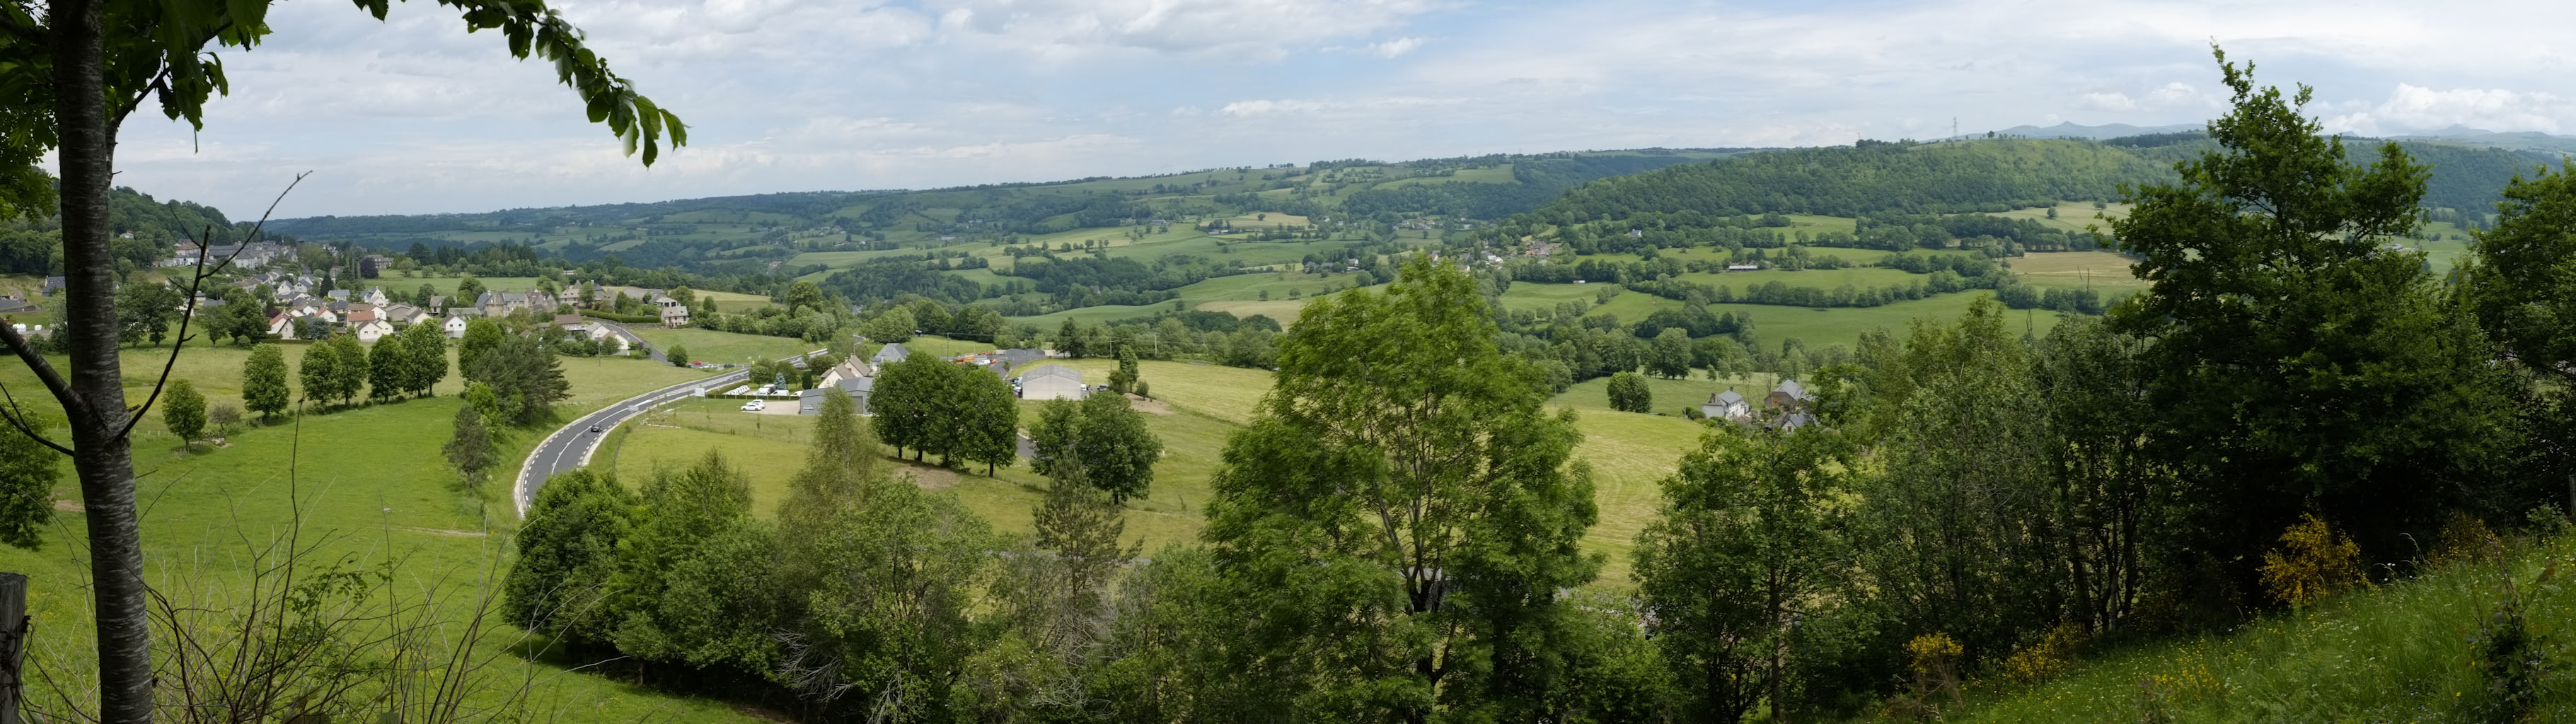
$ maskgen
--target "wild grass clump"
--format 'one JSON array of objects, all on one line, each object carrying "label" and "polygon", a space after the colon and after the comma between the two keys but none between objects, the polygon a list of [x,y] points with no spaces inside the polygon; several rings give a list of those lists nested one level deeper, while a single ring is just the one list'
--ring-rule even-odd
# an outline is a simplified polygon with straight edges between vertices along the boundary
[{"label": "wild grass clump", "polygon": [[2566,579],[2576,571],[2576,538],[2488,539],[2490,553],[2436,566],[2428,561],[2420,576],[2373,588],[2358,588],[2264,617],[2222,634],[2129,647],[2074,665],[2057,679],[2032,687],[1969,687],[1964,706],[1943,711],[1943,719],[2003,722],[2264,722],[2303,721],[2482,722],[2576,722],[2576,682],[2566,641],[2576,640],[2576,594]]}]

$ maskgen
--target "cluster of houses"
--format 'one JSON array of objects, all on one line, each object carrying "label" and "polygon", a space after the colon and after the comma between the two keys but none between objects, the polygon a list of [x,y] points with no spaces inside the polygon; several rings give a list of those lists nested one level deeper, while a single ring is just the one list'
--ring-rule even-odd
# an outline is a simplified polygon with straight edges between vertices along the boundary
[{"label": "cluster of houses", "polygon": [[[156,263],[161,268],[194,266],[202,262],[211,266],[229,260],[233,268],[251,269],[266,266],[272,261],[287,257],[290,251],[284,245],[272,242],[262,242],[206,247],[190,240],[181,240],[176,246],[173,255]],[[120,235],[124,238],[132,238],[131,231]]]},{"label": "cluster of houses", "polygon": [[[1080,372],[1058,365],[1037,363],[1059,356],[1050,350],[1017,348],[945,358],[950,363],[990,372],[1011,383],[1016,396],[1027,399],[1081,399],[1092,390],[1084,384]],[[819,414],[825,394],[835,388],[851,396],[861,414],[868,414],[867,402],[874,389],[876,376],[884,367],[907,360],[913,353],[901,343],[886,343],[872,356],[864,360],[853,357],[824,372],[814,388],[798,392],[799,414]]]},{"label": "cluster of houses", "polygon": [[1763,397],[1758,412],[1753,401],[1731,388],[1713,395],[1700,409],[1706,419],[1728,421],[1741,424],[1761,424],[1787,431],[1815,424],[1817,419],[1807,410],[1813,397],[1796,380],[1785,380]]}]

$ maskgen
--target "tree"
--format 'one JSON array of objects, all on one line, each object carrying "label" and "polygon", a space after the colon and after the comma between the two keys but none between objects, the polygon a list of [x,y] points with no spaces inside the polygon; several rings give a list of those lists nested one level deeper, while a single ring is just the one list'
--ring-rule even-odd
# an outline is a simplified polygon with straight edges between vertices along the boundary
[{"label": "tree", "polygon": [[212,405],[208,413],[208,421],[217,436],[228,437],[238,430],[243,420],[240,408],[228,403]]},{"label": "tree", "polygon": [[1665,328],[1652,339],[1649,346],[1646,367],[1651,374],[1668,379],[1681,379],[1689,376],[1693,360],[1692,342],[1687,331],[1680,328]]},{"label": "tree", "polygon": [[810,280],[799,280],[790,284],[783,296],[781,303],[791,316],[796,316],[800,310],[828,311],[829,306],[819,285]]},{"label": "tree", "polygon": [[331,389],[340,397],[344,405],[352,402],[370,379],[371,363],[367,350],[351,335],[335,335],[316,344],[334,347],[335,363],[332,369],[333,377]]},{"label": "tree", "polygon": [[368,396],[371,401],[386,401],[398,396],[409,388],[415,361],[409,353],[408,346],[400,334],[382,337],[366,352],[368,359]]},{"label": "tree", "polygon": [[916,322],[911,312],[900,306],[889,308],[861,325],[859,333],[867,337],[869,341],[880,343],[897,343],[910,340],[916,327]]},{"label": "tree", "polygon": [[449,374],[445,335],[440,325],[424,322],[408,326],[392,338],[380,342],[397,342],[403,371],[400,384],[402,390],[416,396],[425,397],[433,395],[435,386]]},{"label": "tree", "polygon": [[445,459],[462,474],[469,486],[480,482],[484,472],[497,461],[497,443],[491,436],[481,412],[471,405],[460,406],[453,420],[451,439],[441,448]]},{"label": "tree", "polygon": [[329,404],[330,400],[341,397],[338,386],[342,375],[338,372],[341,364],[339,347],[331,344],[325,339],[308,345],[299,363],[298,370],[306,400],[311,401],[318,407]]},{"label": "tree", "polygon": [[0,542],[32,551],[42,543],[42,531],[52,522],[54,511],[54,488],[60,477],[53,452],[37,436],[51,431],[51,423],[45,416],[19,403],[1,403],[9,406],[9,417],[27,426],[34,435],[0,435]]},{"label": "tree", "polygon": [[1059,463],[1069,467],[1079,467],[1080,443],[1082,431],[1082,407],[1079,401],[1059,398],[1041,404],[1037,420],[1030,425],[1029,432],[1033,449],[1032,470],[1051,477],[1059,476],[1056,468]]},{"label": "tree", "polygon": [[1095,394],[1078,401],[1058,399],[1042,404],[1038,420],[1031,425],[1030,434],[1034,450],[1033,469],[1054,478],[1074,474],[1111,496],[1111,503],[1121,506],[1127,498],[1148,495],[1153,478],[1153,464],[1161,459],[1162,443],[1145,425],[1142,415],[1121,395]]},{"label": "tree", "polygon": [[223,294],[223,304],[217,308],[208,323],[209,334],[214,337],[231,336],[236,344],[247,345],[257,340],[266,330],[267,320],[264,307],[250,292],[239,288],[231,288]]},{"label": "tree", "polygon": [[169,325],[176,313],[175,307],[179,301],[176,294],[161,284],[143,282],[138,279],[117,288],[115,303],[122,337],[129,339],[147,339],[156,347],[167,335]]},{"label": "tree", "polygon": [[1310,302],[1279,344],[1277,383],[1251,423],[1229,437],[1209,505],[1208,539],[1239,606],[1232,625],[1246,632],[1242,655],[1265,662],[1236,684],[1254,688],[1255,701],[1293,718],[1424,721],[1438,708],[1507,720],[1550,719],[1547,680],[1566,642],[1558,591],[1592,579],[1600,560],[1579,551],[1578,540],[1597,515],[1587,468],[1569,461],[1579,435],[1569,416],[1547,410],[1541,371],[1496,347],[1497,331],[1473,279],[1456,267],[1415,260],[1384,293],[1356,290]]},{"label": "tree", "polygon": [[411,303],[425,310],[432,308],[434,299],[439,296],[435,286],[424,281],[415,291],[412,296]]},{"label": "tree", "polygon": [[1018,422],[1019,404],[1008,383],[993,373],[961,366],[949,365],[961,373],[952,393],[957,397],[958,409],[951,417],[956,423],[955,439],[958,456],[968,461],[984,463],[989,477],[998,466],[1007,467],[1018,460]]},{"label": "tree", "polygon": [[685,367],[689,365],[691,360],[685,345],[674,344],[666,353],[666,358],[671,365]]},{"label": "tree", "polygon": [[617,570],[619,548],[633,526],[635,500],[613,477],[599,476],[584,468],[550,478],[538,491],[516,540],[519,556],[505,579],[501,616],[510,623],[578,645],[595,645],[608,642],[616,622],[606,604],[608,587]]},{"label": "tree", "polygon": [[1112,377],[1112,386],[1115,391],[1122,394],[1134,392],[1135,388],[1140,381],[1136,345],[1132,342],[1124,342],[1118,345],[1118,365]]},{"label": "tree", "polygon": [[276,344],[256,344],[244,365],[242,392],[245,407],[267,420],[288,409],[290,397],[287,380],[287,369],[280,346]]},{"label": "tree", "polygon": [[502,418],[516,424],[531,424],[551,411],[552,405],[569,397],[569,386],[556,355],[534,338],[527,336],[510,336],[482,355],[467,370],[467,377],[489,387],[498,403]]},{"label": "tree", "polygon": [[1843,568],[1837,499],[1847,494],[1840,477],[1849,469],[1851,449],[1837,433],[1810,428],[1791,433],[1721,427],[1703,437],[1699,448],[1682,457],[1676,475],[1664,481],[1661,517],[1640,534],[1635,554],[1640,597],[1655,621],[1653,639],[1689,702],[1684,709],[1708,713],[1717,721],[1741,721],[1761,699],[1769,698],[1777,720],[1788,703],[1782,692],[1789,667],[1785,654],[1795,621],[1813,615]]},{"label": "tree", "polygon": [[457,288],[456,299],[450,302],[455,306],[468,306],[474,304],[485,290],[484,285],[470,274],[462,277]]},{"label": "tree", "polygon": [[2368,166],[2348,162],[2341,138],[2322,137],[2319,124],[2301,114],[2313,90],[2255,86],[2250,66],[2241,68],[2216,54],[2233,107],[2209,126],[2217,148],[2177,165],[2179,182],[2141,186],[2127,195],[2137,208],[2108,225],[2151,288],[2111,315],[2115,330],[2154,341],[2145,354],[2152,400],[2168,432],[2154,436],[2151,451],[2186,483],[2177,498],[2194,502],[2189,543],[2226,561],[2237,586],[2251,586],[2254,558],[2277,532],[2311,511],[2358,535],[2362,549],[2396,559],[2410,549],[2403,535],[2431,532],[2440,511],[2476,503],[2520,433],[2512,423],[2514,388],[2471,320],[2434,282],[2420,254],[2386,248],[2417,231],[2428,171],[2393,143],[2381,145]]},{"label": "tree", "polygon": [[934,426],[939,412],[934,403],[945,393],[942,385],[948,378],[939,367],[954,367],[927,355],[914,355],[903,361],[886,365],[880,372],[869,402],[871,411],[875,413],[875,431],[883,442],[900,450],[907,447],[914,448],[914,460],[920,460],[930,446],[946,444],[935,438]]},{"label": "tree", "polygon": [[163,394],[163,419],[166,427],[183,441],[183,445],[193,447],[193,442],[204,434],[206,422],[206,399],[194,389],[193,384],[183,378],[172,381]]},{"label": "tree", "polygon": [[503,331],[497,322],[485,317],[469,319],[458,344],[458,369],[465,374],[468,380],[478,380],[473,375],[476,361],[486,352],[500,345],[509,335]]},{"label": "tree", "polygon": [[1093,485],[1110,494],[1113,505],[1121,505],[1128,499],[1149,494],[1154,475],[1153,464],[1162,458],[1162,442],[1145,427],[1144,418],[1122,395],[1095,395],[1081,401],[1079,457],[1084,477]]},{"label": "tree", "polygon": [[750,517],[750,489],[741,471],[712,449],[698,462],[682,470],[659,469],[643,484],[633,531],[621,542],[618,572],[609,588],[617,622],[613,635],[616,647],[630,656],[697,667],[746,664],[761,668],[768,645],[766,599],[753,590],[734,590],[743,575],[757,574],[761,566],[748,554],[768,559],[768,530]]},{"label": "tree", "polygon": [[1613,374],[1607,384],[1607,391],[1610,405],[1613,410],[1640,413],[1650,413],[1652,403],[1651,392],[1643,378],[1633,372],[1622,371]]}]

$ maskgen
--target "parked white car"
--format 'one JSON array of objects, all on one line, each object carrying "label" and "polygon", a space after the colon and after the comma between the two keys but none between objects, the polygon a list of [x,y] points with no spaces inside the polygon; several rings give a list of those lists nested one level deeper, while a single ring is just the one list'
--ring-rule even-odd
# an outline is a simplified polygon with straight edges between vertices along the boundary
[{"label": "parked white car", "polygon": [[761,400],[750,400],[742,405],[740,409],[744,411],[761,411],[765,409],[765,401]]}]

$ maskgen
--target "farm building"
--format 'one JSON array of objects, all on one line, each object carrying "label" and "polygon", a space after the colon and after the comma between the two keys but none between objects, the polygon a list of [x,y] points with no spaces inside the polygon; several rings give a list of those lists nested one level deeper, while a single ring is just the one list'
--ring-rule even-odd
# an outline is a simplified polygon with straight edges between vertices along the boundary
[{"label": "farm building", "polygon": [[1086,390],[1079,372],[1057,365],[1044,365],[1031,370],[1019,378],[1021,382],[1021,397],[1028,399],[1082,399]]}]

